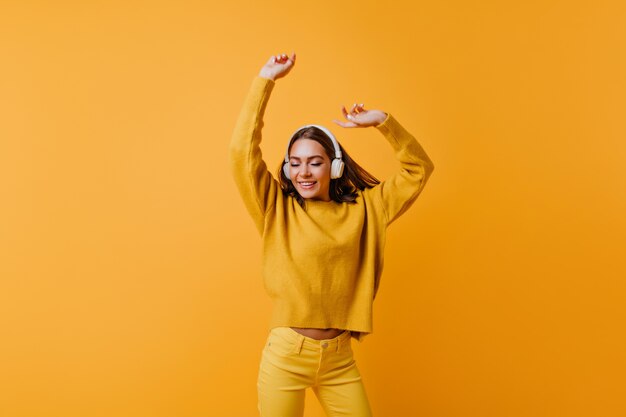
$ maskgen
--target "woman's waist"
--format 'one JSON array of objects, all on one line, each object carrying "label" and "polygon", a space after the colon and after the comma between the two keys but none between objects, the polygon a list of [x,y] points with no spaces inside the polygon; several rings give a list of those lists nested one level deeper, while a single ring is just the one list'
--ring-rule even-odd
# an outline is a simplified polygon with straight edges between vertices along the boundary
[{"label": "woman's waist", "polygon": [[304,336],[317,340],[331,339],[336,337],[340,335],[345,332],[345,329],[328,328],[328,329],[311,328],[307,328],[291,327],[291,329]]}]

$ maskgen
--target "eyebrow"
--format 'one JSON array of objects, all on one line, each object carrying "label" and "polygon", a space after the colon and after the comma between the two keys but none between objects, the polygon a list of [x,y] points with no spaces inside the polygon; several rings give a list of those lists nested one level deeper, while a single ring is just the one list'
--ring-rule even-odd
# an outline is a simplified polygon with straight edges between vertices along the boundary
[{"label": "eyebrow", "polygon": [[[314,155],[308,158],[304,158],[305,160],[310,159],[319,158],[323,159],[324,158],[320,155]],[[290,156],[290,160],[293,159],[300,161],[301,159],[301,158],[294,156]]]}]

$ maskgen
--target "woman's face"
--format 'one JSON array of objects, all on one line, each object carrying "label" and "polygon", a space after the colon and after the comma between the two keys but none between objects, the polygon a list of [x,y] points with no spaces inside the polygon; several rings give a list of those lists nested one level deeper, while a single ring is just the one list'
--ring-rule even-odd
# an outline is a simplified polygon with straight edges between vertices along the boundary
[{"label": "woman's face", "polygon": [[303,138],[297,140],[292,144],[289,157],[289,171],[291,180],[299,194],[305,199],[312,199],[317,200],[330,201],[329,192],[331,162],[322,145],[318,142],[311,139]]}]

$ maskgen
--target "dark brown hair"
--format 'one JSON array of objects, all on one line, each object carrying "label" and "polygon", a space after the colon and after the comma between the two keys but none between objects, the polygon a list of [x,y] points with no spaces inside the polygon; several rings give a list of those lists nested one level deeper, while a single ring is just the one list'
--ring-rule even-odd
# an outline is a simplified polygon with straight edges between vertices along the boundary
[{"label": "dark brown hair", "polygon": [[[329,193],[331,200],[342,203],[345,202],[354,203],[357,196],[357,190],[363,190],[366,188],[371,188],[381,182],[364,169],[350,157],[341,145],[339,144],[344,164],[343,175],[339,178],[330,180]],[[335,157],[335,149],[332,140],[319,128],[312,126],[300,129],[294,134],[290,140],[287,153],[289,153],[294,142],[304,138],[314,140],[322,145],[331,162]],[[280,166],[278,172],[279,181],[283,194],[293,196],[300,205],[304,207],[304,198],[300,196],[292,182],[286,177],[283,171],[284,160]]]}]

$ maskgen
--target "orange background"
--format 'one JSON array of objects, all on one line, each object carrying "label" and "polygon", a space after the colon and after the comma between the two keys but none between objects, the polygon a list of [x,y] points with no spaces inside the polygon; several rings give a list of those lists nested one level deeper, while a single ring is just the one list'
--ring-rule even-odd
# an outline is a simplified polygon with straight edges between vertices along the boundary
[{"label": "orange background", "polygon": [[[252,416],[256,415],[256,376],[271,307],[260,280],[260,241],[232,182],[227,158],[230,135],[250,82],[270,55],[295,50],[299,61],[287,78],[278,81],[266,114],[264,153],[273,172],[281,159],[288,136],[301,124],[315,122],[330,125],[354,158],[381,179],[398,169],[389,145],[376,130],[344,130],[331,124],[342,106],[358,101],[391,113],[419,139],[435,163],[435,172],[413,208],[390,227],[383,278],[375,304],[374,334],[353,347],[376,416],[479,417],[626,416],[626,263],[626,7],[622,1],[589,2],[551,1],[328,2],[73,2],[1,1],[0,17],[0,416],[141,417]],[[314,395],[308,394],[306,417],[323,415]]]}]

